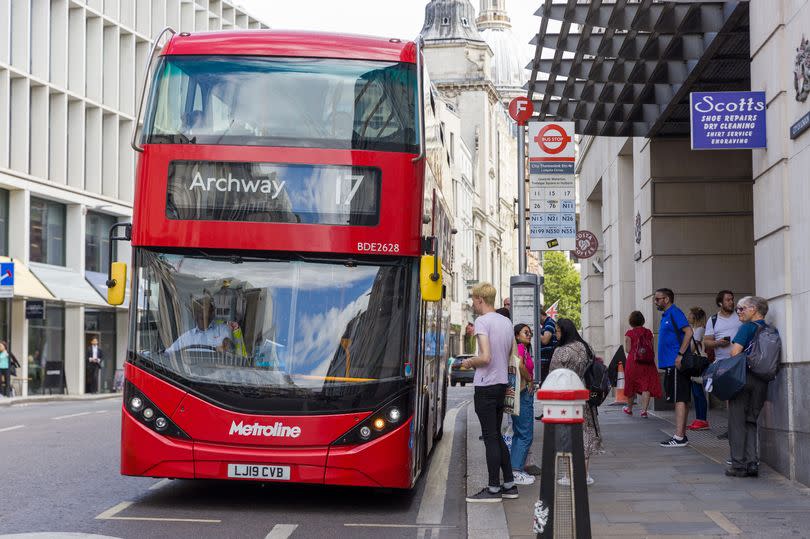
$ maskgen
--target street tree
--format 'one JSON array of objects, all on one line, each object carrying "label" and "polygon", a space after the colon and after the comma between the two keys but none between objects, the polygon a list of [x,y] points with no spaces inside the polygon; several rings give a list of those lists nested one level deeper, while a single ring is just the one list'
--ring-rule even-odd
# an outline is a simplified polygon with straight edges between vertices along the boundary
[{"label": "street tree", "polygon": [[543,254],[544,288],[544,303],[547,307],[559,300],[558,311],[558,317],[570,318],[577,327],[581,327],[581,298],[580,275],[573,263],[563,252],[555,251],[550,251]]}]

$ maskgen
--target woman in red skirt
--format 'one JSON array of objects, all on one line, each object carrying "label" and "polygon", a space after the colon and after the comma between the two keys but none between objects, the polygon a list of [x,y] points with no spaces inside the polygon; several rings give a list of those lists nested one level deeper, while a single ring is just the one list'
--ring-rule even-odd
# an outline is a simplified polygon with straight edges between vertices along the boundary
[{"label": "woman in red skirt", "polygon": [[632,328],[625,333],[625,350],[627,354],[627,363],[625,367],[625,384],[624,391],[629,403],[623,408],[623,412],[628,415],[632,415],[636,395],[641,394],[641,417],[648,418],[648,407],[651,398],[662,398],[662,392],[658,371],[655,361],[652,331],[644,327],[645,319],[641,312],[633,311],[629,317],[629,323]]}]

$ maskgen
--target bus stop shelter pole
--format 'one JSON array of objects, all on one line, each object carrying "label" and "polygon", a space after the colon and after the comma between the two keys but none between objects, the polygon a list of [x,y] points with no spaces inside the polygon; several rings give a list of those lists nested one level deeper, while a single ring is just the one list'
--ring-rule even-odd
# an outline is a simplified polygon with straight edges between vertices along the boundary
[{"label": "bus stop shelter pole", "polygon": [[518,201],[518,259],[519,263],[518,274],[524,274],[527,270],[526,231],[526,213],[525,162],[525,133],[526,127],[523,122],[518,122],[518,129]]}]

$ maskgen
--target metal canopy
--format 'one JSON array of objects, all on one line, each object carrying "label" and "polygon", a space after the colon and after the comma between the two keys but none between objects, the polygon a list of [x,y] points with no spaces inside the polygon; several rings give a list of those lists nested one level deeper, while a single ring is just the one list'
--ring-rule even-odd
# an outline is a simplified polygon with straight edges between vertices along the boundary
[{"label": "metal canopy", "polygon": [[[535,14],[541,17],[540,30],[532,41],[535,46],[535,57],[527,67],[533,72],[527,87],[529,97],[534,102],[537,119],[575,121],[577,134],[611,136],[660,136],[689,134],[689,93],[695,91],[737,91],[750,89],[749,5],[747,0],[716,1],[680,0],[545,0]],[[549,20],[561,21],[558,33],[548,32]],[[553,57],[543,57],[543,49],[554,51]]]}]

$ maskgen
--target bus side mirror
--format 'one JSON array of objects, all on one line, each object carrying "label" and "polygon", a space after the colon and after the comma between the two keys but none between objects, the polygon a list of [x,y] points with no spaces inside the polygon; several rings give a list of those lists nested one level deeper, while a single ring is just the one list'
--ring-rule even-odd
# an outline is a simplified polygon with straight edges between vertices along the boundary
[{"label": "bus side mirror", "polygon": [[107,302],[111,305],[122,305],[124,301],[125,297],[127,270],[127,265],[123,262],[112,262],[110,272],[110,277],[107,282]]},{"label": "bus side mirror", "polygon": [[442,299],[443,283],[441,265],[436,255],[422,255],[420,262],[420,284],[422,299],[429,302],[437,302]]}]

